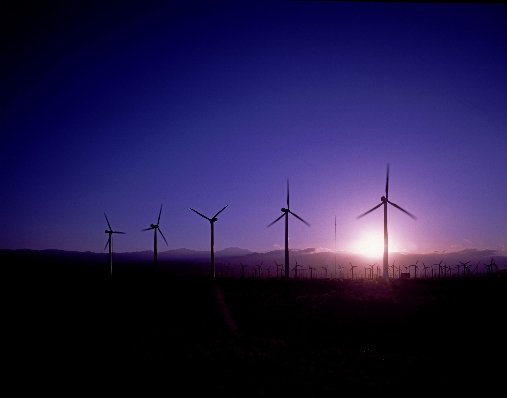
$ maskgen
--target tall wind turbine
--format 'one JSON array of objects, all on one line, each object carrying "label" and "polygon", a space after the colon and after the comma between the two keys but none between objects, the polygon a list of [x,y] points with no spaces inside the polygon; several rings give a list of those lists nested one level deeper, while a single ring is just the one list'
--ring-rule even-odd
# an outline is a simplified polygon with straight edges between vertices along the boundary
[{"label": "tall wind turbine", "polygon": [[157,266],[157,229],[159,233],[160,233],[166,244],[168,247],[168,245],[167,241],[159,227],[160,220],[162,208],[162,205],[161,205],[157,222],[157,224],[150,224],[150,227],[142,230],[143,231],[154,230],[154,264],[155,272],[157,272],[158,271]]},{"label": "tall wind turbine", "polygon": [[104,251],[107,246],[109,246],[109,257],[110,273],[112,276],[112,234],[126,234],[123,232],[113,231],[107,218],[106,214],[104,213],[109,229],[110,230],[105,230],[105,233],[109,234],[108,240],[104,249]]},{"label": "tall wind turbine", "polygon": [[383,276],[386,280],[388,277],[388,240],[387,217],[387,205],[388,203],[397,208],[415,220],[417,219],[416,217],[396,204],[388,200],[389,178],[389,170],[390,166],[388,162],[387,167],[386,179],[385,196],[381,196],[381,203],[373,208],[357,217],[358,219],[375,210],[384,204],[384,243],[383,266]]},{"label": "tall wind turbine", "polygon": [[219,219],[215,218],[229,205],[227,205],[214,215],[211,219],[191,208],[190,209],[202,217],[206,219],[210,222],[211,228],[211,268],[210,275],[213,279],[215,276],[215,272],[214,251],[214,223]]},{"label": "tall wind turbine", "polygon": [[289,180],[287,180],[287,208],[280,208],[283,214],[267,226],[268,228],[274,224],[278,221],[283,217],[285,217],[285,278],[288,279],[289,277],[289,257],[288,234],[288,215],[289,213],[310,227],[310,224],[294,213],[289,209]]},{"label": "tall wind turbine", "polygon": [[[335,217],[335,241],[335,245],[334,250],[335,248],[334,259],[334,265],[335,279],[337,279],[336,272],[336,214]],[[326,279],[327,277],[327,268],[326,270]]]}]

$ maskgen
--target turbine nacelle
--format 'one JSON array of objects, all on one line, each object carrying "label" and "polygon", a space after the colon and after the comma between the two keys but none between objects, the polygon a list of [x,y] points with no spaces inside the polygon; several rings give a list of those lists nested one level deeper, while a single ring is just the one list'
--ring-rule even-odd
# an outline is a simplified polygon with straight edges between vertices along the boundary
[{"label": "turbine nacelle", "polygon": [[289,212],[289,210],[285,208],[281,208],[281,211],[285,213]]},{"label": "turbine nacelle", "polygon": [[381,200],[382,203],[386,203],[387,201],[387,199],[384,195],[383,197],[382,195]]}]

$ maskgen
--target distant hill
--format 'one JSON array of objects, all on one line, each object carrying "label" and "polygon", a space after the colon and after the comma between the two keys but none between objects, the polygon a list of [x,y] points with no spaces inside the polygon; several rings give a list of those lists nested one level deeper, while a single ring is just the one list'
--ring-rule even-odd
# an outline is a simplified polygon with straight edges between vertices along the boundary
[{"label": "distant hill", "polygon": [[[71,269],[86,270],[100,269],[100,272],[108,272],[108,253],[66,251],[54,249],[44,250],[14,250],[0,249],[0,259],[4,272],[13,271],[27,273],[48,272],[49,268],[61,273]],[[507,257],[493,250],[477,250],[469,249],[458,252],[417,254],[403,253],[389,253],[389,264],[398,267],[408,266],[417,262],[418,266],[418,277],[424,277],[424,264],[428,267],[432,266],[436,274],[439,261],[453,267],[453,274],[457,274],[459,263],[468,261],[472,264],[471,271],[486,273],[485,265],[490,263],[493,256],[498,268],[492,270],[500,275],[507,273]],[[290,262],[289,267],[292,271],[297,260],[303,275],[309,273],[309,268],[313,267],[313,275],[321,276],[326,275],[348,278],[351,263],[360,267],[355,271],[357,276],[364,275],[364,267],[368,264],[375,264],[381,269],[382,259],[366,259],[354,253],[322,251],[311,248],[301,250],[290,250]],[[284,250],[276,250],[265,253],[259,253],[236,247],[215,251],[216,275],[225,273],[231,276],[241,275],[241,264],[247,267],[245,273],[249,276],[254,273],[254,266],[262,265],[263,275],[276,275],[277,264],[284,264]],[[171,272],[184,268],[197,275],[205,273],[204,269],[210,262],[210,252],[180,248],[157,253],[161,269]],[[153,251],[142,251],[138,252],[113,253],[113,266],[119,266],[118,270],[136,269],[151,270],[153,262]],[[426,269],[427,275],[431,275],[431,267]],[[414,275],[414,266],[410,270]],[[392,274],[391,266],[388,274]]]}]

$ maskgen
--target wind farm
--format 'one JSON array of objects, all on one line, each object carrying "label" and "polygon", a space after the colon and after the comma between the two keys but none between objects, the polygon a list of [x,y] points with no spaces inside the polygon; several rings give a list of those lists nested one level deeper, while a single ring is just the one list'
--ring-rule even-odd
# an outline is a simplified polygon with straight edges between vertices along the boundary
[{"label": "wind farm", "polygon": [[504,320],[507,286],[507,187],[505,183],[507,132],[507,15],[504,3],[256,2],[189,2],[148,0],[141,2],[1,2],[0,141],[0,258],[6,289],[6,342],[13,353],[6,376],[21,394],[33,387],[61,395],[113,391],[121,395],[175,395],[231,397],[453,396],[497,396],[503,390]]},{"label": "wind farm", "polygon": [[[23,281],[18,290],[27,289],[27,297],[42,297],[23,325],[32,331],[37,311],[49,308],[53,322],[50,334],[39,337],[52,342],[53,354],[64,355],[69,346],[79,351],[79,363],[71,359],[72,368],[58,369],[68,379],[80,384],[85,364],[95,361],[111,363],[140,388],[157,373],[156,389],[165,389],[168,383],[189,382],[188,375],[197,370],[208,376],[188,384],[192,393],[219,392],[235,395],[245,389],[244,374],[254,366],[256,376],[263,381],[252,390],[259,394],[276,391],[269,368],[283,369],[275,380],[282,390],[319,395],[331,392],[401,394],[419,383],[421,373],[430,365],[436,374],[449,373],[464,365],[469,367],[484,359],[484,347],[499,354],[494,338],[476,348],[459,339],[450,348],[445,339],[426,339],[427,331],[438,327],[455,336],[466,336],[461,332],[477,325],[493,330],[501,328],[500,316],[485,317],[484,307],[494,314],[503,313],[507,288],[507,266],[498,267],[497,261],[507,262],[507,256],[486,257],[490,252],[463,251],[456,253],[391,253],[392,273],[380,274],[378,265],[359,254],[336,250],[288,249],[288,219],[290,214],[306,225],[311,225],[290,210],[289,183],[287,179],[287,205],[269,227],[285,217],[285,248],[262,253],[232,247],[215,252],[214,224],[227,205],[210,218],[192,208],[193,212],[210,222],[211,231],[211,251],[174,250],[158,251],[157,240],[158,233],[168,243],[160,227],[163,204],[156,222],[141,231],[154,231],[153,261],[155,272],[148,272],[151,253],[116,253],[116,278],[112,279],[113,234],[126,234],[113,229],[106,214],[109,278],[104,278],[103,261],[91,252],[79,267],[77,257],[66,257],[59,253],[35,253],[0,251],[0,260],[10,269],[21,269],[16,264],[44,264],[44,267],[22,267],[24,275],[14,274],[11,280]],[[76,327],[57,341],[52,340],[63,319],[76,310],[95,315],[72,320],[76,325],[87,321],[93,329],[80,345],[82,331]],[[413,215],[389,200],[389,167],[388,163],[385,191],[380,204],[363,214],[359,218],[384,205],[384,265],[387,261],[387,203],[415,219]],[[120,341],[107,344],[94,330],[100,328],[95,319],[106,319],[112,315],[108,328],[115,335],[123,335]],[[430,392],[435,388],[462,391],[447,379],[437,377],[434,382],[426,382],[421,391]],[[293,386],[294,372],[310,373],[312,377]],[[479,371],[474,385],[483,388],[489,374]],[[229,370],[231,379],[224,382],[215,371],[222,368]],[[324,378],[330,366],[336,370],[332,382]],[[316,342],[310,336],[323,334],[335,337]],[[451,350],[453,359],[441,362],[441,353]],[[375,376],[367,385],[362,383],[364,371]],[[52,295],[65,298],[65,304],[54,305]],[[106,382],[124,386],[125,381],[114,377]],[[105,360],[113,344],[115,357]],[[169,317],[164,316],[166,303],[171,305]],[[394,375],[391,367],[406,370]],[[370,330],[382,331],[373,339]],[[248,354],[249,360],[243,358],[252,349],[260,354]],[[149,368],[140,365],[147,356]],[[49,288],[52,294],[49,298],[42,292]],[[341,273],[328,272],[330,265]],[[294,268],[288,267],[290,252]],[[337,221],[333,223],[335,243]],[[418,274],[420,260],[423,276]]]}]

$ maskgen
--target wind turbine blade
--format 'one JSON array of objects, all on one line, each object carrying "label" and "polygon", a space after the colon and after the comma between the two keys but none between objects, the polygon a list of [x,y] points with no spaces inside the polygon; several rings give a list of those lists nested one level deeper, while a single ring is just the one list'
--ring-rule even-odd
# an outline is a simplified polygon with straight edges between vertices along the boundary
[{"label": "wind turbine blade", "polygon": [[285,213],[283,213],[283,214],[271,223],[268,225],[266,226],[268,227],[272,226],[274,224],[283,217],[285,216]]},{"label": "wind turbine blade", "polygon": [[158,226],[159,224],[161,215],[162,207],[163,204],[161,204],[161,205],[158,218],[157,223]]},{"label": "wind turbine blade", "polygon": [[218,213],[215,214],[213,218],[217,217],[218,215],[219,214],[229,206],[227,204],[225,207],[221,209]]},{"label": "wind turbine blade", "polygon": [[287,179],[287,209],[289,209],[290,208],[289,203],[289,179]]},{"label": "wind turbine blade", "polygon": [[160,228],[158,228],[158,230],[163,238],[167,246],[168,246],[168,243],[162,232]]},{"label": "wind turbine blade", "polygon": [[202,214],[191,208],[190,209],[202,217],[208,220],[209,221],[211,221],[211,219],[207,217]]},{"label": "wind turbine blade", "polygon": [[108,239],[104,248],[103,251],[108,247],[109,243],[109,239]]},{"label": "wind turbine blade", "polygon": [[150,228],[143,229],[140,231],[146,231],[154,229],[155,228],[150,227]]},{"label": "wind turbine blade", "polygon": [[109,222],[107,217],[105,213],[104,214],[108,225],[110,232],[112,229]]},{"label": "wind turbine blade", "polygon": [[120,234],[125,234],[127,233],[123,232],[114,231],[111,233]]},{"label": "wind turbine blade", "polygon": [[399,206],[389,201],[387,202],[389,203],[395,207],[402,211],[415,220],[417,220],[417,217],[405,210]]},{"label": "wind turbine blade", "polygon": [[289,213],[290,213],[294,216],[300,220],[308,226],[310,227],[310,224],[297,215],[291,211],[289,209]]},{"label": "wind turbine blade", "polygon": [[389,175],[390,165],[388,162],[387,166],[386,179],[386,190],[385,188],[386,199],[388,199],[389,180]]},{"label": "wind turbine blade", "polygon": [[373,208],[357,217],[355,218],[358,219],[373,211],[381,206],[383,204],[381,201],[381,203]]}]

